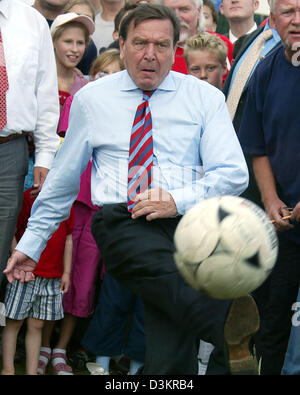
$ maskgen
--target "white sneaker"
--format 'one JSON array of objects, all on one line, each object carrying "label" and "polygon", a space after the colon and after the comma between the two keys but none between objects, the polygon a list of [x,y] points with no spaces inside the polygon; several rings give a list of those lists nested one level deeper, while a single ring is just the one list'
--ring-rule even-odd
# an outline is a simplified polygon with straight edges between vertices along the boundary
[{"label": "white sneaker", "polygon": [[96,363],[91,362],[87,362],[89,363],[86,363],[86,367],[88,371],[89,371],[91,375],[109,375],[109,372],[105,371],[103,367],[100,365]]}]

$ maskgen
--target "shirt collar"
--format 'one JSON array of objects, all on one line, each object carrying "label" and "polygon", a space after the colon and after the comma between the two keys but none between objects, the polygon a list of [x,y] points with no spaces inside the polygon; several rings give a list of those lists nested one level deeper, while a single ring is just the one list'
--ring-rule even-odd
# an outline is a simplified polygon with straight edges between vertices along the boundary
[{"label": "shirt collar", "polygon": [[[229,38],[232,43],[233,43],[238,40],[238,37],[234,36],[234,35],[230,29],[229,32]],[[246,33],[244,34],[246,35],[251,33],[257,29],[257,25],[255,22],[254,24],[250,30]]]},{"label": "shirt collar", "polygon": [[[132,79],[127,71],[124,71],[123,75],[122,76],[121,83],[120,85],[122,90],[126,91],[139,89]],[[174,78],[173,80],[172,72],[170,71],[165,78],[157,88],[159,90],[173,91],[176,90],[175,83]]]},{"label": "shirt collar", "polygon": [[258,26],[257,25],[255,22],[254,25],[252,27],[246,34],[249,34],[256,30]]},{"label": "shirt collar", "polygon": [[[272,31],[273,39],[277,42],[281,41],[281,39],[276,29],[274,28],[272,28]],[[264,30],[266,30],[270,28],[269,21],[269,19],[268,19],[265,25]]]}]

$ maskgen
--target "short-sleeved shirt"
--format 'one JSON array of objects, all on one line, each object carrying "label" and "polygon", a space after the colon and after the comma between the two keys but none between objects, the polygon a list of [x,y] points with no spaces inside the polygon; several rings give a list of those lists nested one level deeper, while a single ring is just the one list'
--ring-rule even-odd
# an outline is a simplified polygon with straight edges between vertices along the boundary
[{"label": "short-sleeved shirt", "polygon": [[[68,219],[62,222],[49,240],[35,268],[34,273],[36,276],[48,278],[60,278],[63,273],[63,262],[66,238],[73,231],[74,217],[73,208],[72,208]],[[30,196],[31,188],[24,192],[23,203],[18,219],[15,238],[19,241],[23,234],[26,228],[28,220],[30,216],[32,206],[35,200],[35,199]]]},{"label": "short-sleeved shirt", "polygon": [[[277,193],[282,201],[289,207],[294,207],[300,200],[300,100],[300,67],[296,67],[286,59],[282,45],[270,53],[258,66],[249,85],[247,101],[239,133],[239,138],[244,151],[253,155],[268,156],[278,187]],[[295,237],[300,243],[300,224],[293,231],[289,231],[289,236]]]}]

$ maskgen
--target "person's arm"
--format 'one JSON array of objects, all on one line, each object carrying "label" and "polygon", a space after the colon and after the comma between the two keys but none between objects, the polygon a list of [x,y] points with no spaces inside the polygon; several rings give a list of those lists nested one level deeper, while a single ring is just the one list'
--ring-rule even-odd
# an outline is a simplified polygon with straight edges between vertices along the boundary
[{"label": "person's arm", "polygon": [[[248,184],[248,171],[245,159],[240,145],[233,127],[223,95],[220,91],[214,89],[214,92],[210,91],[206,98],[205,109],[205,119],[201,133],[200,145],[199,149],[202,166],[196,163],[187,166],[186,171],[184,167],[180,168],[180,173],[181,185],[166,191],[159,189],[149,190],[136,196],[136,205],[133,210],[133,218],[146,215],[146,219],[149,220],[160,218],[172,217],[178,214],[182,215],[190,208],[202,200],[217,196],[228,195],[239,195],[245,190]],[[174,168],[172,171],[175,176],[178,169]],[[193,175],[190,171],[192,167],[195,171]]]},{"label": "person's arm", "polygon": [[[191,163],[186,167],[174,167],[172,174],[180,181],[176,182],[176,187],[171,187],[175,184],[170,183],[170,190],[166,191],[155,189],[136,196],[137,203],[133,210],[134,219],[145,214],[147,220],[170,217],[179,214],[183,215],[187,210],[203,200],[216,196],[231,195],[238,196],[248,187],[248,171],[246,161],[231,121],[223,94],[217,89],[210,87],[207,92],[203,105],[204,117],[199,132],[200,140],[193,142],[199,146],[199,163]],[[186,138],[183,133],[182,139]]]},{"label": "person's arm", "polygon": [[42,190],[33,205],[27,227],[25,232],[8,262],[6,270],[4,272],[11,283],[15,277],[21,281],[31,281],[34,277],[32,272],[41,255],[49,239],[58,227],[60,223],[68,218],[70,214],[71,207],[79,192],[80,180],[81,174],[86,168],[93,151],[90,122],[86,115],[86,110],[81,107],[85,105],[74,99],[71,110],[69,128],[63,143],[55,158]]},{"label": "person's arm", "polygon": [[[203,172],[203,177],[190,177],[190,182],[185,182],[182,187],[169,189],[169,192],[174,200],[179,214],[184,214],[187,210],[203,200],[218,196],[231,195],[238,196],[247,188],[249,179],[247,164],[235,131],[233,127],[225,101],[222,93],[216,90],[214,95],[210,95],[206,100],[206,109],[205,122],[201,136],[199,149],[202,167],[199,164],[196,168],[197,173]],[[187,178],[184,172],[183,177]]]},{"label": "person's arm", "polygon": [[65,293],[68,291],[70,282],[70,277],[72,261],[72,257],[73,245],[72,234],[68,234],[66,238],[63,262],[64,267],[63,270],[63,274],[61,280],[60,286],[60,290],[64,292]]},{"label": "person's arm", "polygon": [[10,253],[12,253],[15,248],[17,244],[17,241],[15,236],[14,236],[12,241],[10,249]]},{"label": "person's arm", "polygon": [[290,213],[285,204],[278,196],[276,189],[276,184],[273,172],[271,166],[270,162],[267,156],[253,156],[253,169],[257,183],[259,189],[261,194],[261,199],[264,205],[266,212],[272,221],[276,221],[273,223],[278,231],[282,231],[290,229],[293,227],[287,219],[283,221],[282,217],[290,215]]},{"label": "person's arm", "polygon": [[38,108],[36,127],[34,131],[35,157],[35,162],[33,174],[34,180],[34,184],[32,194],[35,195],[40,191],[50,168],[56,152],[59,146],[60,140],[56,132],[59,116],[59,103],[58,92],[57,73],[53,45],[48,25],[45,22],[42,32],[40,40],[38,69],[36,79],[36,85],[35,89]]}]

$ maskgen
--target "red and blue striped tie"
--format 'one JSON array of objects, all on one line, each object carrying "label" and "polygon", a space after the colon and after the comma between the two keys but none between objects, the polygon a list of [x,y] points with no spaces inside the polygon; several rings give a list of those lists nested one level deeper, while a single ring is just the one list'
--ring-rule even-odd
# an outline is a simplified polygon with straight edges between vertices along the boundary
[{"label": "red and blue striped tie", "polygon": [[134,206],[134,199],[137,194],[143,192],[150,187],[152,175],[153,157],[152,121],[150,109],[148,101],[154,91],[143,91],[143,102],[138,106],[132,128],[131,134],[129,154],[128,179],[128,198],[127,203],[128,211],[131,212]]}]

